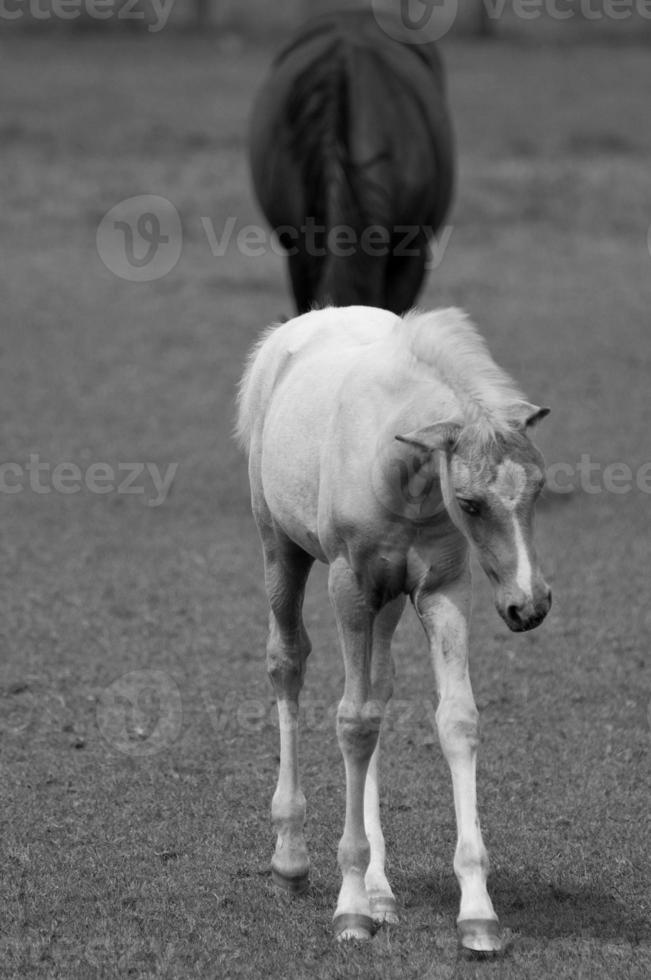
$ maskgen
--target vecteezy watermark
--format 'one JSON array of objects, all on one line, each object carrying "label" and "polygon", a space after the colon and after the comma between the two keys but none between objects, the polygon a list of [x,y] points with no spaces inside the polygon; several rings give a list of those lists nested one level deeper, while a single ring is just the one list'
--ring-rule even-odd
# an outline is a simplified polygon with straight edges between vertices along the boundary
[{"label": "vecteezy watermark", "polygon": [[[522,21],[535,21],[544,16],[554,21],[563,22],[574,19],[582,19],[588,22],[609,20],[617,22],[627,20],[635,16],[651,21],[651,0],[481,0],[485,14],[491,21],[498,21],[507,13]],[[376,21],[387,35],[397,40],[412,44],[427,44],[438,40],[450,31],[456,22],[459,10],[459,0],[373,0],[372,5]]]},{"label": "vecteezy watermark", "polygon": [[429,455],[408,450],[404,443],[395,442],[386,444],[374,458],[371,473],[371,485],[375,497],[389,513],[399,516],[409,521],[422,521],[432,519],[445,510],[440,488],[439,467],[439,453],[433,453]]},{"label": "vecteezy watermark", "polygon": [[582,453],[576,462],[556,461],[549,464],[546,468],[547,489],[556,494],[567,494],[579,491],[589,495],[598,495],[604,493],[619,495],[624,495],[635,492],[651,495],[651,461],[646,461],[636,466],[632,466],[624,461],[601,462],[593,459],[590,453]]},{"label": "vecteezy watermark", "polygon": [[[375,455],[371,469],[371,486],[374,497],[388,513],[405,520],[413,522],[432,520],[445,511],[440,485],[439,466],[440,457],[438,452],[427,453],[406,448],[405,443],[387,442]],[[545,468],[546,490],[547,495],[565,495],[581,492],[591,497],[602,494],[625,495],[636,492],[651,496],[651,460],[633,466],[624,461],[605,462],[594,460],[590,453],[583,453],[574,461],[552,461]]]},{"label": "vecteezy watermark", "polygon": [[[651,19],[651,0],[508,0],[509,7],[517,18],[523,20],[536,20],[543,16],[558,21],[564,21],[576,18],[591,21],[611,20],[616,21],[626,20],[636,15],[647,20]],[[481,0],[490,19],[499,20],[503,14],[507,5],[507,0]]]},{"label": "vecteezy watermark", "polygon": [[8,461],[0,463],[0,494],[14,495],[28,491],[41,495],[55,494],[72,495],[85,490],[96,495],[121,494],[148,495],[144,501],[148,507],[159,507],[167,498],[178,469],[179,463],[170,463],[162,470],[157,464],[149,462],[119,463],[115,466],[106,462],[92,462],[84,469],[72,461],[65,461],[55,464],[42,460],[39,453],[31,453],[26,462]]},{"label": "vecteezy watermark", "polygon": [[[212,704],[209,709],[209,714],[214,730],[218,733],[238,731],[250,734],[258,734],[268,729],[279,729],[280,725],[276,703],[270,698],[264,700],[250,699],[239,701],[229,699],[219,706]],[[384,732],[393,731],[403,734],[420,732],[428,744],[436,734],[436,698],[396,699],[388,701],[381,728]],[[334,732],[340,699],[328,700],[306,696],[301,699],[299,706],[298,725],[302,732]]]},{"label": "vecteezy watermark", "polygon": [[[514,15],[520,20],[535,20],[544,15],[555,21],[564,21],[576,18],[591,21],[609,20],[616,21],[626,20],[637,15],[644,19],[651,19],[651,0],[509,0]],[[503,14],[508,0],[482,0],[489,17],[498,20]]]},{"label": "vecteezy watermark", "polygon": [[230,215],[219,232],[210,218],[202,216],[201,223],[214,257],[223,257],[233,244],[241,255],[251,258],[261,257],[270,251],[279,255],[292,256],[300,253],[315,258],[350,258],[357,254],[370,258],[392,257],[399,258],[415,257],[426,252],[425,268],[429,271],[440,266],[454,230],[450,225],[442,228],[437,236],[430,225],[396,225],[390,229],[378,224],[367,226],[360,230],[344,223],[328,227],[308,217],[301,226],[281,226],[271,234],[257,225],[246,225],[237,230],[237,219]]},{"label": "vecteezy watermark", "polygon": [[90,20],[105,21],[112,19],[146,24],[147,32],[154,33],[161,31],[166,25],[176,0],[0,0],[0,20],[15,21],[22,19],[29,19],[39,22],[45,22],[54,20],[73,21],[83,17]]},{"label": "vecteezy watermark", "polygon": [[111,747],[124,754],[138,757],[151,756],[169,747],[179,736],[183,720],[182,701],[178,686],[168,674],[160,670],[143,669],[130,672],[120,677],[102,691],[97,706],[97,723],[101,735]]},{"label": "vecteezy watermark", "polygon": [[177,210],[169,200],[157,195],[138,195],[119,202],[104,215],[97,229],[96,244],[99,256],[108,269],[120,278],[133,282],[147,282],[164,277],[175,267],[181,255],[183,240],[181,220]]},{"label": "vecteezy watermark", "polygon": [[393,39],[417,45],[435,42],[447,34],[454,24],[458,13],[458,0],[398,0],[390,3],[385,0],[372,0],[372,6],[375,18],[378,24],[387,35]]},{"label": "vecteezy watermark", "polygon": [[[358,255],[373,259],[391,256],[398,258],[425,256],[425,267],[428,272],[441,266],[454,229],[448,225],[437,231],[428,225],[396,225],[390,229],[376,224],[359,229],[342,223],[328,228],[308,216],[300,226],[285,225],[272,232],[256,224],[240,225],[236,217],[228,216],[218,225],[208,216],[202,216],[199,221],[213,257],[222,258],[232,249],[245,258],[258,259],[270,253],[280,256],[290,256],[300,253],[315,258],[348,258]],[[118,277],[133,282],[147,282],[162,278],[174,269],[182,253],[183,243],[182,223],[177,210],[168,199],[155,195],[140,195],[119,202],[104,215],[97,230],[96,241],[98,253],[104,265]]]}]

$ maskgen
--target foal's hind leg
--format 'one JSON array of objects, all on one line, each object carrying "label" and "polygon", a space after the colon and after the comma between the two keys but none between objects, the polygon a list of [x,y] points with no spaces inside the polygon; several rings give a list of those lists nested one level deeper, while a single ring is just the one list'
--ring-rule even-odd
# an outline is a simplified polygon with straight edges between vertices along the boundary
[{"label": "foal's hind leg", "polygon": [[302,619],[302,607],[306,581],[313,562],[312,558],[282,535],[270,532],[263,536],[265,559],[265,577],[270,606],[269,633],[267,649],[267,669],[276,694],[278,709],[280,737],[280,766],[277,786],[272,802],[272,819],[278,835],[272,863],[272,874],[275,884],[292,892],[299,892],[307,888],[309,863],[303,831],[305,816],[305,798],[300,788],[298,761],[298,701],[304,678],[305,666],[311,647]]},{"label": "foal's hind leg", "polygon": [[[370,761],[366,779],[364,797],[364,820],[366,833],[370,844],[370,862],[364,878],[373,920],[378,923],[385,922],[395,924],[398,920],[396,901],[385,873],[385,844],[380,819],[379,784],[379,767],[380,737]],[[401,596],[383,608],[375,619],[373,637],[372,699],[385,705],[392,695],[394,669],[391,654],[391,641],[405,604],[405,597]]]},{"label": "foal's hind leg", "polygon": [[345,664],[345,689],[337,714],[337,732],[346,770],[346,810],[344,830],[338,849],[338,858],[342,876],[342,882],[334,917],[335,932],[338,939],[367,939],[372,935],[374,924],[365,878],[370,864],[371,846],[366,833],[364,816],[364,797],[369,763],[375,749],[388,695],[385,684],[373,685],[371,670],[373,652],[373,626],[375,615],[353,572],[344,559],[339,559],[330,566],[329,589],[336,615],[339,637]]}]

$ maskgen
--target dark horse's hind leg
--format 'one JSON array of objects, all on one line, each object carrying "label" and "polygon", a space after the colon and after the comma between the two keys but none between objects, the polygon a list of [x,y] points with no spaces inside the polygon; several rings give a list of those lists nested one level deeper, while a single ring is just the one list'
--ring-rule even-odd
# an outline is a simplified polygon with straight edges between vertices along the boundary
[{"label": "dark horse's hind leg", "polygon": [[272,819],[278,835],[272,863],[272,874],[276,884],[292,892],[302,891],[308,884],[308,859],[303,830],[306,802],[300,787],[298,764],[298,700],[303,683],[306,661],[311,647],[302,619],[304,590],[313,559],[276,529],[261,526],[265,563],[265,578],[270,607],[269,634],[267,648],[267,670],[277,697],[280,738],[280,766],[277,786],[272,802]]}]

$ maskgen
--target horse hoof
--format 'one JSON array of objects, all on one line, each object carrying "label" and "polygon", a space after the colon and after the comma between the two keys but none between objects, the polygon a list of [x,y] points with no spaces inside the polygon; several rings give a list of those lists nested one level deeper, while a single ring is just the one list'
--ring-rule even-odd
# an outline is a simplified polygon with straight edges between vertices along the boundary
[{"label": "horse hoof", "polygon": [[308,872],[295,876],[287,876],[272,867],[271,872],[272,881],[277,888],[292,895],[296,895],[304,893],[308,889],[309,881],[309,876]]},{"label": "horse hoof", "polygon": [[457,926],[458,939],[461,947],[472,952],[488,954],[497,954],[503,951],[504,943],[498,921],[491,919],[467,919],[458,921]]},{"label": "horse hoof", "polygon": [[393,925],[398,924],[399,920],[396,901],[393,897],[380,894],[375,895],[371,894],[369,898],[373,921],[378,925],[385,924]]},{"label": "horse hoof", "polygon": [[375,931],[376,927],[372,918],[362,914],[346,913],[335,916],[333,922],[336,941],[358,940],[365,941],[371,939]]}]

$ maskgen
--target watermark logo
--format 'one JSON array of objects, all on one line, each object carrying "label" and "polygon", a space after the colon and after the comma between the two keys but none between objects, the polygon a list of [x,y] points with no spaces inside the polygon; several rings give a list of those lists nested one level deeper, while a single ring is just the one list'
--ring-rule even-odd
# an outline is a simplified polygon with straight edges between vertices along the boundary
[{"label": "watermark logo", "polygon": [[595,496],[605,493],[619,496],[637,492],[651,496],[651,461],[645,461],[634,467],[622,459],[606,463],[593,459],[590,453],[582,453],[578,459],[572,462],[566,461],[555,461],[546,467],[547,488],[552,494],[569,494],[579,491],[589,496]]},{"label": "watermark logo", "polygon": [[55,464],[42,460],[39,453],[30,453],[26,462],[4,461],[0,464],[0,493],[11,496],[25,492],[46,496],[51,494],[72,495],[85,491],[96,495],[117,494],[140,495],[148,507],[158,507],[166,501],[178,469],[179,463],[170,463],[164,469],[151,462],[122,462],[114,466],[106,462],[94,461],[83,469],[73,461],[62,461]]},{"label": "watermark logo", "polygon": [[97,707],[97,723],[101,735],[112,748],[124,754],[135,757],[152,756],[169,747],[179,736],[182,725],[182,700],[178,687],[165,671],[144,669],[130,672],[119,678],[102,692]]},{"label": "watermark logo", "polygon": [[214,258],[223,257],[234,244],[239,254],[247,258],[258,258],[270,253],[281,256],[307,255],[315,259],[364,257],[374,259],[390,257],[403,259],[424,256],[426,271],[437,269],[441,265],[453,233],[453,227],[448,225],[440,229],[438,235],[431,225],[395,225],[390,228],[378,224],[365,226],[362,230],[346,224],[327,226],[307,217],[303,224],[297,226],[287,225],[279,227],[271,233],[256,225],[246,225],[237,230],[238,222],[234,216],[228,217],[221,229],[217,229],[211,218],[204,216],[200,220]]},{"label": "watermark logo", "polygon": [[[228,216],[219,226],[208,216],[201,216],[199,222],[212,256],[218,260],[234,250],[245,259],[257,259],[272,254],[283,258],[301,254],[325,261],[330,258],[378,260],[390,257],[400,259],[424,259],[426,271],[438,269],[445,258],[453,233],[453,226],[447,225],[437,229],[429,225],[395,225],[390,227],[374,224],[359,228],[344,224],[327,226],[308,216],[300,226],[286,225],[271,231],[254,224],[241,225],[236,216]],[[182,224],[178,211],[168,199],[154,195],[142,195],[121,201],[108,211],[101,220],[96,236],[97,250],[104,265],[118,277],[133,282],[146,282],[162,278],[174,269],[181,255],[183,244]]]},{"label": "watermark logo", "polygon": [[146,26],[148,32],[157,33],[165,27],[174,6],[175,0],[0,0],[0,20],[13,21],[27,19],[39,22],[47,22],[52,20],[75,21],[81,18],[98,21],[113,20],[135,22]]},{"label": "watermark logo", "polygon": [[[256,735],[272,730],[280,731],[281,724],[275,699],[269,698],[265,700],[254,699],[237,702],[230,698],[224,700],[219,706],[211,704],[208,712],[213,728],[218,734],[233,733]],[[423,745],[433,745],[437,740],[436,701],[428,698],[416,698],[404,699],[392,698],[387,705],[381,725],[385,734],[391,731],[418,737]],[[328,700],[305,695],[301,698],[297,723],[300,730],[306,732],[331,733],[335,732],[340,699]],[[376,719],[377,723],[383,711],[377,705]]]},{"label": "watermark logo", "polygon": [[[619,22],[637,18],[647,21],[651,19],[651,0],[478,0],[479,14],[484,21],[499,23],[504,18],[511,17],[524,22],[536,21],[542,18],[561,23],[574,20],[581,20],[587,23],[606,21]],[[459,0],[371,0],[376,21],[388,36],[405,43],[425,44],[437,41],[450,31],[456,21],[459,11]]]},{"label": "watermark logo", "polygon": [[554,21],[564,22],[574,19],[581,19],[587,22],[610,20],[615,22],[626,20],[636,16],[647,20],[651,18],[651,3],[647,0],[513,0],[507,5],[506,0],[482,0],[486,16],[492,20],[499,21],[505,13],[506,9],[520,21],[534,21],[544,17]]},{"label": "watermark logo", "polygon": [[427,44],[437,41],[449,32],[455,22],[458,11],[458,0],[399,0],[390,4],[383,0],[372,0],[372,6],[375,18],[384,33],[395,40],[418,45]]},{"label": "watermark logo", "polygon": [[[374,497],[389,514],[408,521],[433,520],[444,511],[440,481],[437,452],[427,455],[394,440],[380,447],[373,460],[371,471],[371,484]],[[651,496],[651,459],[634,466],[622,460],[606,462],[595,460],[590,453],[582,453],[575,461],[559,460],[549,463],[545,469],[546,488],[544,496],[547,501],[578,493],[591,497],[605,494],[620,496],[636,493]],[[529,478],[536,479],[540,476],[537,465],[531,468],[518,466],[517,480],[510,492],[515,500]],[[490,465],[488,458],[476,469],[475,478],[480,481],[485,478],[489,482],[494,478],[483,470]]]},{"label": "watermark logo", "polygon": [[148,282],[162,278],[177,265],[184,245],[181,221],[178,211],[168,199],[157,195],[139,195],[121,201],[105,214],[97,230],[96,243],[98,253],[105,266],[118,277],[131,282]]},{"label": "watermark logo", "polygon": [[371,485],[375,497],[386,511],[409,521],[422,521],[431,519],[444,511],[438,466],[438,454],[434,453],[428,456],[409,448],[403,443],[395,441],[381,448],[374,458],[371,473]]}]

